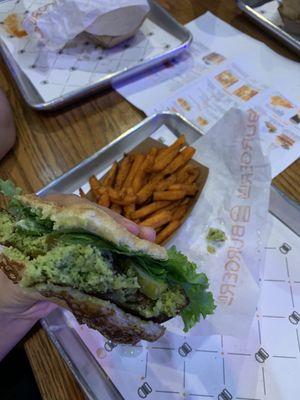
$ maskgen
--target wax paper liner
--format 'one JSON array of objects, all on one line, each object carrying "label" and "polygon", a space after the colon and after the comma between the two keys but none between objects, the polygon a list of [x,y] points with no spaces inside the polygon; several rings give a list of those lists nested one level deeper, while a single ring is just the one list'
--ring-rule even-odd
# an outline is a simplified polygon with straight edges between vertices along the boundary
[{"label": "wax paper liner", "polygon": [[[138,6],[143,8],[146,14],[150,8],[146,0],[90,0],[59,0],[54,3],[49,2],[49,4],[43,6],[35,11],[24,20],[23,25],[29,35],[34,36],[49,48],[53,50],[61,48],[71,40],[84,31],[94,23],[97,18],[105,14],[118,8],[124,8],[132,6]],[[126,27],[126,14],[125,10],[124,17],[124,24]],[[108,34],[104,30],[103,35]]]},{"label": "wax paper liner", "polygon": [[[199,266],[199,270],[205,271],[210,280],[210,285],[215,297],[217,308],[213,316],[210,316],[192,329],[191,334],[218,334],[242,336],[248,332],[258,302],[260,290],[260,279],[263,273],[265,247],[270,231],[270,222],[268,210],[271,173],[269,161],[263,154],[260,145],[258,115],[252,111],[246,112],[236,109],[231,109],[224,116],[208,133],[192,145],[197,149],[195,159],[209,168],[209,176],[205,187],[191,214],[171,243],[183,252]],[[224,245],[211,255],[207,250],[206,236],[210,227],[222,229],[228,237]],[[181,333],[183,323],[177,318],[167,324],[169,330]]]}]

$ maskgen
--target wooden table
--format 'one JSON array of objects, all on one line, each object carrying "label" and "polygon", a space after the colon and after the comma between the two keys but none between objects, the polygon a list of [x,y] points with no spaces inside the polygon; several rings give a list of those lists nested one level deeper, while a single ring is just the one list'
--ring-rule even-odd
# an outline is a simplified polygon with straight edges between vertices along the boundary
[{"label": "wooden table", "polygon": [[[9,178],[29,192],[36,191],[117,137],[123,132],[143,119],[144,115],[131,105],[113,90],[109,90],[58,112],[45,114],[32,111],[23,103],[11,77],[2,61],[0,59],[0,87],[5,90],[8,95],[14,111],[18,135],[18,141],[15,147],[10,153],[0,164],[0,178]],[[56,350],[50,342],[43,330],[38,326],[29,336],[25,342],[25,347],[43,398],[49,400],[76,400],[83,399],[84,395]],[[298,60],[294,54],[266,34],[241,14],[235,5],[234,0],[161,0],[160,3],[180,22],[184,24],[204,13],[208,10],[240,30],[264,42],[277,52],[290,59]],[[300,201],[300,162],[299,160],[273,180],[275,185],[296,201]]]}]

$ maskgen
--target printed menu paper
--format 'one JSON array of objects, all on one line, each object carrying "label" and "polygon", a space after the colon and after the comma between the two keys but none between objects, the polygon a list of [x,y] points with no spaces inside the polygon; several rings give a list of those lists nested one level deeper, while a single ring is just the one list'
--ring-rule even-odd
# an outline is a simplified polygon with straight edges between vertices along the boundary
[{"label": "printed menu paper", "polygon": [[186,25],[193,33],[194,41],[190,50],[173,61],[155,69],[149,74],[133,79],[117,87],[117,90],[131,102],[149,115],[155,112],[169,110],[180,113],[190,120],[205,133],[232,107],[256,110],[261,116],[261,126],[260,131],[263,150],[270,158],[273,178],[299,157],[300,151],[300,65],[277,55],[264,45],[231,27],[211,14],[207,13]]}]

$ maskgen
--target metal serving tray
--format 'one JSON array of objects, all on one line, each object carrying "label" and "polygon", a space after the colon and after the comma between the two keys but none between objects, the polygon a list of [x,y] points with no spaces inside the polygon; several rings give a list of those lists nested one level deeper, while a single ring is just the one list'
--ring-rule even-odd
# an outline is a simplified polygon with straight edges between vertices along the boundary
[{"label": "metal serving tray", "polygon": [[15,61],[7,47],[0,38],[0,51],[26,103],[32,108],[38,110],[53,110],[71,103],[95,93],[132,76],[140,73],[152,67],[178,55],[182,51],[188,48],[192,41],[192,34],[185,27],[180,24],[161,6],[153,0],[149,0],[150,10],[149,14],[147,18],[181,42],[176,46],[168,48],[164,52],[130,67],[126,67],[102,77],[98,81],[83,88],[75,90],[72,92],[47,102],[44,101],[30,81]]},{"label": "metal serving tray", "polygon": [[[285,44],[299,55],[300,55],[300,38],[290,34],[281,27],[276,25],[263,15],[256,10],[256,8],[270,2],[271,0],[237,0],[237,4],[239,8],[255,22],[274,36],[279,40]],[[277,6],[275,3],[274,7]]]},{"label": "metal serving tray", "polygon": [[[184,132],[187,141],[190,145],[203,134],[197,128],[183,117],[178,114],[165,112],[148,118],[126,132],[114,141],[48,185],[36,194],[43,195],[53,192],[71,193],[87,182],[90,175],[94,174],[98,174],[107,169],[114,161],[146,139],[156,132],[165,125],[174,135],[178,136]],[[67,318],[62,310],[58,309],[46,318],[42,320],[42,325],[48,335],[71,370],[87,397],[94,400],[117,400],[123,398],[110,380],[107,375],[94,358],[73,328],[69,326]]]},{"label": "metal serving tray", "polygon": [[68,193],[72,193],[80,187],[88,182],[88,178],[93,174],[97,175],[111,166],[115,159],[122,158],[123,154],[129,151],[147,138],[154,134],[161,126],[166,126],[174,135],[178,136],[184,133],[186,137],[186,141],[190,144],[199,138],[203,134],[196,127],[182,116],[178,114],[169,112],[163,112],[147,118],[135,126],[124,133],[119,137],[108,145],[70,170],[66,173],[52,182],[37,193],[39,195],[44,195],[53,192]]},{"label": "metal serving tray", "polygon": [[[156,132],[165,125],[171,132],[177,136],[184,133],[189,144],[197,140],[202,134],[199,129],[179,114],[168,112],[164,112],[149,117],[134,127],[130,129],[110,144],[93,155],[39,191],[37,195],[45,195],[52,192],[72,193],[88,181],[88,177],[93,174],[98,174],[105,170],[117,159],[144,140]],[[106,373],[96,361],[74,329],[69,323],[63,310],[58,309],[41,321],[43,327],[74,375],[87,397],[92,400],[119,400],[123,398]],[[273,187],[271,189],[270,212],[276,216],[300,236],[300,209],[294,203],[287,201],[278,190]]]}]

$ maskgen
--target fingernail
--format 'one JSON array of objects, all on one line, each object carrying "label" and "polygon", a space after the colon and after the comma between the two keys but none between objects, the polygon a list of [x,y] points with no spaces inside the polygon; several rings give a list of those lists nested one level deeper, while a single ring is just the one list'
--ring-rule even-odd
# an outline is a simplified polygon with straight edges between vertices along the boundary
[{"label": "fingernail", "polygon": [[146,239],[146,240],[154,242],[155,241],[156,233],[152,228],[148,227],[146,227],[142,226],[141,228],[140,226],[140,237]]},{"label": "fingernail", "polygon": [[125,220],[126,229],[132,233],[132,234],[137,235],[139,234],[140,230],[138,226],[138,225],[133,222],[127,220],[126,222]]}]

